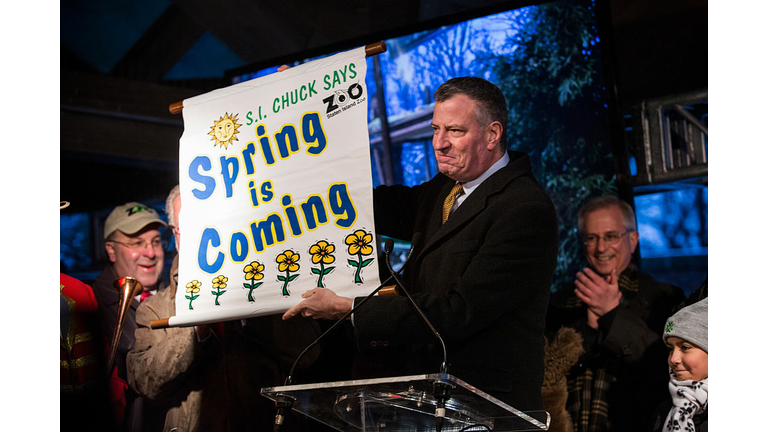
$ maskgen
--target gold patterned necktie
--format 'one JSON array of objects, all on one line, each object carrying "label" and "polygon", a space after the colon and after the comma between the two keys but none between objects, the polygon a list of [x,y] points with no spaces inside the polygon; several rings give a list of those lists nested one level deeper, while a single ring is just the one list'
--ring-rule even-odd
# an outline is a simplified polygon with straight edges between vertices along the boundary
[{"label": "gold patterned necktie", "polygon": [[464,193],[463,188],[461,183],[457,182],[453,187],[446,198],[443,205],[442,214],[442,223],[445,223],[457,198]]}]

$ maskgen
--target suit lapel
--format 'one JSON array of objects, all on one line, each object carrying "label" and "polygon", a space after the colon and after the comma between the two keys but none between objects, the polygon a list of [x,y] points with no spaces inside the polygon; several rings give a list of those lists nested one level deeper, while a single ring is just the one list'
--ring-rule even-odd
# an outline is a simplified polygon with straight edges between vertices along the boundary
[{"label": "suit lapel", "polygon": [[430,219],[428,233],[434,233],[428,236],[427,242],[416,257],[416,261],[436,243],[462,227],[487,208],[489,198],[503,191],[509,183],[519,177],[531,173],[531,166],[529,157],[523,153],[509,151],[510,159],[509,164],[495,173],[478,186],[454,212],[441,227],[441,219],[442,203],[453,186],[453,182],[449,182],[442,186],[440,197]]}]

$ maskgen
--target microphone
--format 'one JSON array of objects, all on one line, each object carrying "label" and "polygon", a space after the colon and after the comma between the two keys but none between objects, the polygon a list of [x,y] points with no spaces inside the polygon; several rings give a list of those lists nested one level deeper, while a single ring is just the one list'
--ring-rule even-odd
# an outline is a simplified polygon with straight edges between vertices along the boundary
[{"label": "microphone", "polygon": [[[305,348],[297,357],[293,364],[285,381],[285,386],[292,385],[294,372],[297,365],[306,353],[315,346],[329,333],[341,323],[345,321],[356,309],[364,304],[390,282],[394,277],[391,275],[367,296],[357,304],[352,307],[344,316],[339,319],[330,327]],[[284,414],[291,409],[295,398],[289,395],[278,393],[276,396],[276,404],[277,412],[275,417],[274,432],[278,432],[284,420]],[[408,262],[414,249],[415,240],[419,238],[420,232],[413,237],[412,245],[406,258],[403,265]],[[387,259],[387,265],[389,268],[389,262],[388,258],[392,248],[390,244],[389,252],[386,252],[387,242],[392,242],[389,238],[385,244],[385,251]]]},{"label": "microphone", "polygon": [[[394,271],[389,261],[389,255],[392,251],[394,242],[390,239],[386,239],[385,244],[386,264],[391,274],[408,298],[423,320],[428,326],[439,341],[443,351],[443,361],[440,367],[440,374],[447,374],[447,352],[445,343],[440,335],[412,297],[398,276],[398,272]],[[441,432],[445,414],[445,403],[450,397],[450,385],[442,381],[438,380],[433,383],[433,394],[437,402],[435,411],[436,423],[436,431]],[[421,239],[422,235],[418,232],[414,234],[411,243],[411,253],[414,247]],[[404,268],[404,263],[400,270]]]}]

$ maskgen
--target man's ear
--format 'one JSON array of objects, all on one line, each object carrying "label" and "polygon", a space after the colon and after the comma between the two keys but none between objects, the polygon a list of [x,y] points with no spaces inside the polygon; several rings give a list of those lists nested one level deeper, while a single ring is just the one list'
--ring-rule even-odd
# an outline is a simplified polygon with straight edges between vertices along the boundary
[{"label": "man's ear", "polygon": [[633,231],[629,233],[631,252],[632,253],[634,253],[639,241],[639,235],[638,231]]},{"label": "man's ear", "polygon": [[500,143],[503,131],[503,127],[499,121],[494,121],[488,126],[486,130],[487,142],[487,148],[489,151],[493,151],[497,148]]},{"label": "man's ear", "polygon": [[114,248],[114,244],[108,241],[105,245],[106,252],[110,262],[114,263],[116,260],[116,252]]}]

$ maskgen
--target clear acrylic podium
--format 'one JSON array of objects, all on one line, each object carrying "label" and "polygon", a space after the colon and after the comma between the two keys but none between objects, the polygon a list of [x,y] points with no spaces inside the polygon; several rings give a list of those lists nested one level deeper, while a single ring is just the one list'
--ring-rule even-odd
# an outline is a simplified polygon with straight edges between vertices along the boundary
[{"label": "clear acrylic podium", "polygon": [[339,431],[434,431],[436,427],[435,412],[436,400],[432,395],[433,385],[437,380],[450,387],[450,398],[445,404],[446,415],[441,430],[445,432],[464,431],[548,431],[550,417],[546,411],[522,412],[489,395],[469,384],[449,374],[428,374],[408,376],[261,388],[261,394],[275,402],[279,396],[293,399],[292,409]]}]

